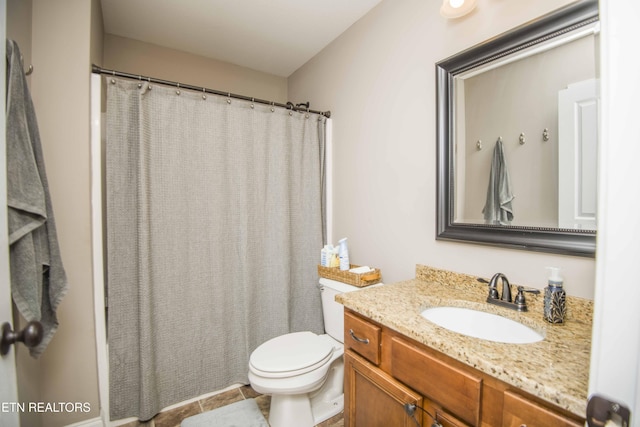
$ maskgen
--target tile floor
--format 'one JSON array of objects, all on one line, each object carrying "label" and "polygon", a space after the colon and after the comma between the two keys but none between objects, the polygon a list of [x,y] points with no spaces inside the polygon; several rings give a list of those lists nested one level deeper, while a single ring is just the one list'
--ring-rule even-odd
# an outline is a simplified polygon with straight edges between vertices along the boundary
[{"label": "tile floor", "polygon": [[[182,420],[188,417],[224,406],[245,399],[254,398],[265,418],[268,421],[270,401],[270,396],[266,395],[262,395],[253,390],[248,384],[239,388],[234,389],[201,400],[186,404],[177,408],[160,413],[151,420],[145,423],[134,421],[120,427],[179,427]],[[341,413],[317,425],[317,427],[344,427],[343,413]]]}]

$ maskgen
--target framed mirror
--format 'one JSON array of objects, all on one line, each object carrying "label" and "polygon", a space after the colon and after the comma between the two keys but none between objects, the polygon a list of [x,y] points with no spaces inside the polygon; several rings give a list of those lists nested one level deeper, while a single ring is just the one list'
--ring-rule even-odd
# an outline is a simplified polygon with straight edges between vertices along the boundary
[{"label": "framed mirror", "polygon": [[437,239],[468,242],[537,251],[595,257],[597,195],[597,154],[599,113],[598,0],[582,0],[553,12],[441,61],[436,64],[437,94]]}]

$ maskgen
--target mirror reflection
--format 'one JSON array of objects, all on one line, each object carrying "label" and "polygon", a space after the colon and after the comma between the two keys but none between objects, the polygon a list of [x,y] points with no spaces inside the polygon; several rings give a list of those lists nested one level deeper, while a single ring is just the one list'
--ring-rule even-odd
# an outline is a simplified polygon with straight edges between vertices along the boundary
[{"label": "mirror reflection", "polygon": [[455,144],[453,199],[453,223],[461,223],[561,229],[592,230],[596,229],[598,114],[598,37],[595,24],[472,69],[454,76],[453,140]]}]

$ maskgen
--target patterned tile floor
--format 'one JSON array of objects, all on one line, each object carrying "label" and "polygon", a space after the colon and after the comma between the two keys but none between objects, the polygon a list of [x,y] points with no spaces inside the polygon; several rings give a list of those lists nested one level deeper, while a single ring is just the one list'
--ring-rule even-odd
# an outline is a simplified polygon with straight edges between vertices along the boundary
[{"label": "patterned tile floor", "polygon": [[[151,420],[144,423],[136,421],[126,424],[120,427],[179,427],[183,419],[227,405],[245,399],[254,398],[265,418],[268,420],[270,403],[270,396],[257,393],[249,385],[234,389],[197,401],[160,413]],[[317,427],[344,427],[343,413],[341,413],[317,425]]]}]

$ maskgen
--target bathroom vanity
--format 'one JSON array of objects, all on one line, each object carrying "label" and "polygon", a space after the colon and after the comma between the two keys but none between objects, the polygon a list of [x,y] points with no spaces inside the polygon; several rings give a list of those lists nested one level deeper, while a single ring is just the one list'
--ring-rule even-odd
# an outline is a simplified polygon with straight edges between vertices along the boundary
[{"label": "bathroom vanity", "polygon": [[[442,426],[584,426],[587,396],[590,350],[592,301],[569,297],[567,320],[564,325],[546,324],[542,318],[542,297],[527,295],[529,312],[521,313],[486,303],[488,288],[471,276],[417,266],[416,279],[338,296],[336,300],[345,306],[345,426],[415,426],[414,416],[423,426],[432,426],[431,413]],[[464,307],[494,313],[526,325],[543,335],[544,339],[538,342],[523,344],[508,344],[471,337],[450,331],[423,318],[420,313],[426,308],[441,306]]]}]

